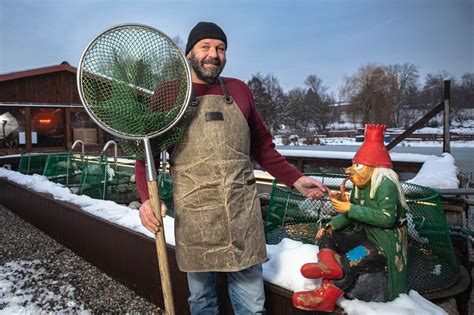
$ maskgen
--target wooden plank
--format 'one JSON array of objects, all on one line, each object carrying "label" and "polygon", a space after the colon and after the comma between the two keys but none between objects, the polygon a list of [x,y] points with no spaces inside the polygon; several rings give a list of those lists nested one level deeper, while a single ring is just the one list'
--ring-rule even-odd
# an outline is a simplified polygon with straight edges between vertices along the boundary
[{"label": "wooden plank", "polygon": [[462,212],[464,212],[465,208],[464,205],[460,205],[444,204],[443,202],[442,207],[445,211]]},{"label": "wooden plank", "polygon": [[65,125],[66,143],[66,150],[68,150],[71,148],[72,144],[72,138],[71,119],[71,115],[72,113],[70,108],[66,108],[65,111]]},{"label": "wooden plank", "polygon": [[104,130],[101,128],[97,127],[98,129],[98,145],[102,145],[103,147],[104,143]]},{"label": "wooden plank", "polygon": [[436,107],[426,114],[404,132],[393,140],[386,146],[387,150],[390,150],[407,137],[411,135],[414,131],[418,129],[424,125],[432,118],[435,116],[444,109],[444,102],[439,103]]},{"label": "wooden plank", "polygon": [[26,150],[27,152],[31,152],[32,150],[32,144],[31,129],[32,131],[31,124],[31,109],[28,107],[26,107],[25,110],[25,125],[24,123],[25,129],[25,136]]},{"label": "wooden plank", "polygon": [[450,152],[450,98],[450,80],[445,80],[444,83],[444,108],[443,123],[444,121],[443,128],[443,152],[451,153]]},{"label": "wooden plank", "polygon": [[[308,169],[315,168],[323,167],[338,168],[340,169],[348,167],[352,165],[352,159],[334,158],[312,157],[304,157],[286,156],[285,158],[292,164],[302,171],[303,167],[305,172],[308,172]],[[420,169],[424,162],[398,161],[393,161],[393,168],[395,172],[400,173],[406,172],[417,173]]]}]

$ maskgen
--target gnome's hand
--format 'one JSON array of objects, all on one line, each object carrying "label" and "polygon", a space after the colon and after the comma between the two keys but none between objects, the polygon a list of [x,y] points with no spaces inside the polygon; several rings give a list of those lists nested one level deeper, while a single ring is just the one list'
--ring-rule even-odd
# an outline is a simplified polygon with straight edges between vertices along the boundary
[{"label": "gnome's hand", "polygon": [[330,200],[335,210],[340,213],[345,213],[349,211],[350,209],[351,204],[348,200],[342,201],[335,198],[330,198]]},{"label": "gnome's hand", "polygon": [[327,233],[327,234],[332,235],[333,229],[332,225],[331,224],[327,224],[326,227],[323,227],[318,230],[316,234],[316,239],[319,240],[323,235]]}]

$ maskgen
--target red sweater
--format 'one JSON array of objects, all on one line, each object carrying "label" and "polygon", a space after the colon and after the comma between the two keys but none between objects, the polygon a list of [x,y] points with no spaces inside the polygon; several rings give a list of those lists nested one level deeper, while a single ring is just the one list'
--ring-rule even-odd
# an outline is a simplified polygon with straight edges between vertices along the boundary
[{"label": "red sweater", "polygon": [[[251,91],[245,83],[237,79],[229,78],[223,78],[229,94],[242,112],[248,123],[250,129],[251,139],[251,147],[250,149],[251,157],[259,163],[262,167],[286,186],[291,187],[295,181],[304,175],[295,168],[276,150],[270,133],[265,126],[256,109]],[[136,182],[142,201],[149,199],[146,181],[145,165],[144,161],[137,160],[135,166]],[[223,92],[218,83],[210,85],[193,83],[193,89],[196,97],[207,95],[223,95]]]}]

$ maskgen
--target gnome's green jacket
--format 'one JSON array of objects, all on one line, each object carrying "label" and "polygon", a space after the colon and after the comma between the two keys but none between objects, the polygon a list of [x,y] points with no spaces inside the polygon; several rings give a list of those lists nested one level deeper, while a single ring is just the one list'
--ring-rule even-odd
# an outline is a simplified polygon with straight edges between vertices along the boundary
[{"label": "gnome's green jacket", "polygon": [[405,219],[406,211],[402,206],[398,199],[398,193],[396,185],[389,178],[384,178],[376,191],[373,199],[370,198],[370,194],[371,184],[369,183],[365,188],[353,188],[350,199],[351,204],[350,209],[347,213],[337,215],[331,220],[331,224],[335,230],[341,230],[350,225],[354,224],[365,230],[368,238],[375,243],[378,248],[382,251],[387,259],[388,267],[388,282],[389,300],[393,300],[401,293],[406,293],[407,289],[406,282],[407,243],[406,226],[400,227],[401,220]]}]

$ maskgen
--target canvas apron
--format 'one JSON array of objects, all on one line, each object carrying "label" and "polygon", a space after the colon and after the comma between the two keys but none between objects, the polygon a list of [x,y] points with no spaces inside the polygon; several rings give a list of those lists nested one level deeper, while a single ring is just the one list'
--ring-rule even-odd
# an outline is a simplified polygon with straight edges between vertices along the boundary
[{"label": "canvas apron", "polygon": [[179,269],[186,272],[224,271],[238,271],[262,262],[266,260],[266,250],[261,211],[252,164],[250,158],[250,131],[246,120],[241,111],[228,94],[222,80],[220,82],[225,96],[215,95],[208,95],[197,98],[198,103],[195,107],[192,121],[182,143],[176,146],[171,156],[171,169],[173,180],[173,188],[175,219],[176,256]]}]

